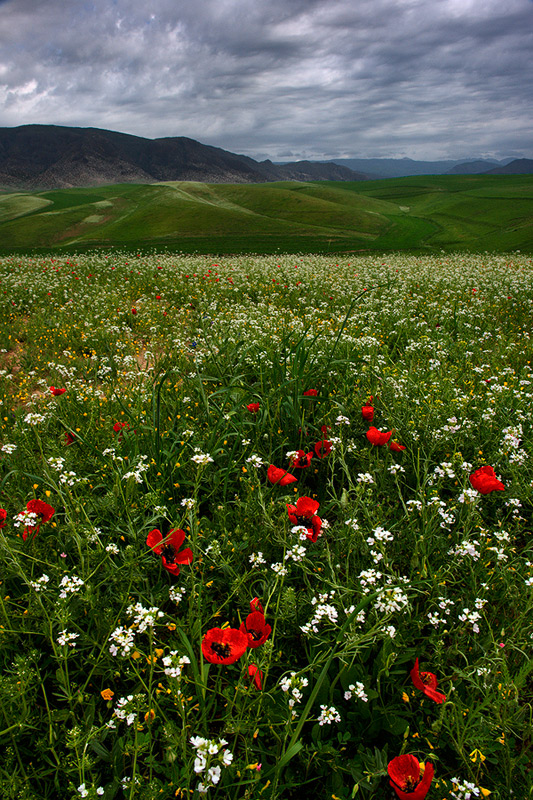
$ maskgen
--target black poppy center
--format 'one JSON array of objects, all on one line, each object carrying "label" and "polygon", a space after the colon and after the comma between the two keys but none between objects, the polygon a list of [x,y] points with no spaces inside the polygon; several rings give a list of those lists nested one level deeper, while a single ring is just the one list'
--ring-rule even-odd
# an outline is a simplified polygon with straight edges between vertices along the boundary
[{"label": "black poppy center", "polygon": [[310,521],[308,517],[300,516],[296,515],[297,524],[306,528],[309,528],[309,525]]},{"label": "black poppy center", "polygon": [[162,548],[161,554],[165,559],[169,563],[174,563],[176,555],[176,548],[172,544],[166,543]]},{"label": "black poppy center", "polygon": [[223,644],[219,642],[214,642],[211,644],[211,648],[220,658],[228,658],[231,653],[231,649],[229,644]]},{"label": "black poppy center", "polygon": [[251,636],[254,641],[257,641],[261,639],[262,635],[262,631],[260,631],[252,629],[247,629],[247,631]]}]

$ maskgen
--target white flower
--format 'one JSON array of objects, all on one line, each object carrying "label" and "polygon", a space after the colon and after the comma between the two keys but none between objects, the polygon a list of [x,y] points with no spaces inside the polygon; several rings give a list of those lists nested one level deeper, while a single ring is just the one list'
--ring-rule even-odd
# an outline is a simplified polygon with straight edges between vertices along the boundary
[{"label": "white flower", "polygon": [[344,697],[347,700],[351,699],[353,693],[356,697],[364,702],[368,702],[368,697],[365,692],[364,685],[362,682],[356,682],[356,684],[350,684],[347,691],[345,692]]},{"label": "white flower", "polygon": [[0,447],[0,451],[9,454],[13,453],[17,448],[17,444],[12,444],[6,443]]},{"label": "white flower", "polygon": [[57,642],[62,646],[67,645],[71,647],[76,647],[76,640],[80,635],[76,633],[69,633],[64,629],[57,638]]},{"label": "white flower", "polygon": [[320,705],[321,713],[318,718],[318,722],[321,727],[325,724],[331,725],[334,722],[340,722],[341,718],[339,712],[333,707],[329,707],[329,708],[325,705]]},{"label": "white flower", "polygon": [[194,507],[196,502],[193,498],[183,498],[181,501],[181,506],[188,508],[186,509],[191,511]]},{"label": "white flower", "polygon": [[208,454],[203,454],[205,453],[198,452],[190,459],[194,462],[199,466],[204,466],[214,461],[212,457]]},{"label": "white flower", "polygon": [[85,783],[82,783],[77,789],[81,796],[83,798],[87,797],[89,793],[85,786]]}]

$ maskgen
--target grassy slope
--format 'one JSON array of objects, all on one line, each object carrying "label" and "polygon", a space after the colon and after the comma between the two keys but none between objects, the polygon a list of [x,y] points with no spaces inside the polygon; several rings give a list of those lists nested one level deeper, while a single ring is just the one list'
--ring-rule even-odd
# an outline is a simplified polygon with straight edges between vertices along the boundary
[{"label": "grassy slope", "polygon": [[18,249],[49,248],[81,249],[94,246],[165,247],[186,252],[315,252],[363,250],[410,250],[469,249],[474,251],[519,249],[533,252],[533,178],[529,176],[418,176],[406,178],[353,183],[329,182],[287,182],[244,185],[173,182],[151,185],[124,184],[104,187],[0,195],[0,250],[5,252]]}]

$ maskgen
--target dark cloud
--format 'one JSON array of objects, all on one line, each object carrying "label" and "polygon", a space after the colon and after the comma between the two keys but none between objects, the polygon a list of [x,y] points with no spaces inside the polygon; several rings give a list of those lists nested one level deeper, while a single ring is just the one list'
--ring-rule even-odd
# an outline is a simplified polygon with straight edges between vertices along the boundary
[{"label": "dark cloud", "polygon": [[389,156],[425,158],[533,155],[531,136],[532,103],[533,3],[527,0],[342,0],[151,0],[0,0],[0,126],[40,123],[100,127],[151,137],[182,135],[256,157],[278,159]]}]

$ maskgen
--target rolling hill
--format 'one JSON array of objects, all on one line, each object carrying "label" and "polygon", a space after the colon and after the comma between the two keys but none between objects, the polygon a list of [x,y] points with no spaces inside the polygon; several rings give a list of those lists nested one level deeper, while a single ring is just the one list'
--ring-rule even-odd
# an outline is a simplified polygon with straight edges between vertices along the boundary
[{"label": "rolling hill", "polygon": [[310,182],[290,181],[255,184],[209,184],[201,182],[169,182],[153,184],[125,184],[34,192],[8,192],[0,195],[0,253],[40,250],[73,251],[99,247],[115,247],[213,253],[328,252],[380,251],[403,250],[429,252],[437,250],[505,251],[516,249],[533,253],[533,177],[526,175],[497,176],[449,175],[355,182]]}]

